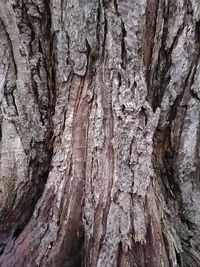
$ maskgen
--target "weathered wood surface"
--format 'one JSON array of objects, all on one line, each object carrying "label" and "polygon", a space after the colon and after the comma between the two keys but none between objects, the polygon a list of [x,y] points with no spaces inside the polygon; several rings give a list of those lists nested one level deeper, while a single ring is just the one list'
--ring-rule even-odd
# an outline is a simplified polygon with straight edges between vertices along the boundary
[{"label": "weathered wood surface", "polygon": [[200,267],[200,130],[200,2],[196,0],[50,0],[0,0],[0,254],[0,267],[7,267],[70,267],[74,266],[101,267]]}]

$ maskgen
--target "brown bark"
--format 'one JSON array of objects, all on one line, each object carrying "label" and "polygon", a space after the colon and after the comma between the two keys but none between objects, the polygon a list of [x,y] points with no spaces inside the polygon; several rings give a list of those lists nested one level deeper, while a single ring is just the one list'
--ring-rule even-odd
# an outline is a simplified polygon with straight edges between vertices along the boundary
[{"label": "brown bark", "polygon": [[199,144],[200,114],[200,62],[199,58],[200,26],[200,3],[195,0],[114,0],[110,1],[100,0],[48,0],[0,0],[0,200],[0,267],[36,266],[47,267],[79,266],[98,267],[112,266],[121,267],[198,267],[200,260],[200,176]]}]

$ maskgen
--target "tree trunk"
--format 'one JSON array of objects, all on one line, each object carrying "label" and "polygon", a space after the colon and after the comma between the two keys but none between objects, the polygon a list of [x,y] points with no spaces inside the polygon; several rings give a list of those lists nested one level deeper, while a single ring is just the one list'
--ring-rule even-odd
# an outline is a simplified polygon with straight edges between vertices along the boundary
[{"label": "tree trunk", "polygon": [[0,0],[0,206],[0,267],[81,267],[200,267],[200,68],[200,2],[195,0],[35,0]]}]

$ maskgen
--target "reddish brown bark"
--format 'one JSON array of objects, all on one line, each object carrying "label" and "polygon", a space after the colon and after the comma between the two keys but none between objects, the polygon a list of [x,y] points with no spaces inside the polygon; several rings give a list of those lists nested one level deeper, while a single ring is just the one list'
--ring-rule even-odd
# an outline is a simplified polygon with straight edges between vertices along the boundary
[{"label": "reddish brown bark", "polygon": [[0,0],[0,106],[0,267],[28,266],[75,267],[81,266],[96,267],[112,266],[123,267],[198,267],[200,259],[199,227],[200,223],[199,158],[200,93],[199,36],[200,5],[194,0],[186,1],[145,0],[139,1],[126,0],[100,1],[57,0],[43,1]]}]

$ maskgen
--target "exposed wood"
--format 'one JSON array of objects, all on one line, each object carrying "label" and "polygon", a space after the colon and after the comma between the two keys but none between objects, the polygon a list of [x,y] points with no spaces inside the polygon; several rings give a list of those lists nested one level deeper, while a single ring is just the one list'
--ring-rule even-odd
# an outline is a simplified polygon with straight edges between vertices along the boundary
[{"label": "exposed wood", "polygon": [[200,105],[200,3],[195,0],[111,0],[50,0],[0,0],[0,198],[0,267],[65,267],[87,266],[92,267],[200,267],[200,158],[199,153]]}]

